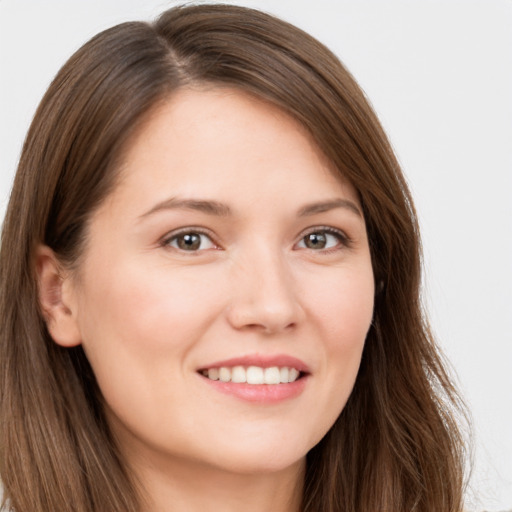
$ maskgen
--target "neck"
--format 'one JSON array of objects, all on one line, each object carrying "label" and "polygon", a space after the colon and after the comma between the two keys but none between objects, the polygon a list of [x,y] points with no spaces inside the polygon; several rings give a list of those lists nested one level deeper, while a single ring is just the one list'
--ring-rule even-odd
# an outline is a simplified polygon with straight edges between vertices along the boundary
[{"label": "neck", "polygon": [[249,474],[234,473],[185,461],[174,461],[164,467],[146,464],[136,472],[142,485],[146,492],[147,506],[143,509],[148,512],[166,512],[171,509],[175,512],[196,512],[208,510],[221,510],[225,512],[260,512],[265,509],[274,512],[299,512],[301,507],[305,466],[305,460],[300,460],[292,466],[278,471]]}]

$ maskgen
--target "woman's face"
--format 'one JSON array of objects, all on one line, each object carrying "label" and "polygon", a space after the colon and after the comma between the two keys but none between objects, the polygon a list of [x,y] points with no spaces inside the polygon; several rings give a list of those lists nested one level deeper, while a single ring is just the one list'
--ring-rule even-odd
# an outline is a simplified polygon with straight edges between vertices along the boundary
[{"label": "woman's face", "polygon": [[181,90],[155,112],[126,152],[119,185],[92,216],[81,266],[71,285],[71,306],[82,343],[105,399],[109,421],[126,455],[134,461],[166,464],[178,461],[244,473],[280,470],[298,463],[329,429],[342,410],[354,384],[373,309],[374,285],[366,228],[357,194],[353,187],[339,178],[303,128],[277,108],[232,89]]}]

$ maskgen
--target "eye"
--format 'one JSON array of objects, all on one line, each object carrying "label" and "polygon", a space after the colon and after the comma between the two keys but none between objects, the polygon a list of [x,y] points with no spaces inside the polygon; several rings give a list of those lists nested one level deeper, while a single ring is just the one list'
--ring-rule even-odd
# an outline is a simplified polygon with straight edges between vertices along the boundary
[{"label": "eye", "polygon": [[174,248],[182,251],[193,252],[215,248],[217,247],[210,237],[206,234],[198,231],[189,230],[191,231],[183,231],[166,238],[163,242],[165,246]]},{"label": "eye", "polygon": [[348,245],[347,237],[343,233],[331,228],[324,228],[322,229],[317,229],[308,233],[301,239],[297,245],[297,247],[315,250],[327,250],[335,248],[339,246],[344,246]]}]

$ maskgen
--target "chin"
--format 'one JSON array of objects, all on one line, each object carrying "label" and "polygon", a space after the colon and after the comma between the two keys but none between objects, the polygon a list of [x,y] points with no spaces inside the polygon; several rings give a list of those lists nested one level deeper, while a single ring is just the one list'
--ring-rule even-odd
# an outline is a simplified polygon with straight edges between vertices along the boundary
[{"label": "chin", "polygon": [[262,453],[256,458],[251,458],[240,455],[234,460],[226,461],[221,465],[216,467],[226,472],[242,475],[258,475],[273,474],[296,469],[299,470],[305,462],[305,454],[300,457],[283,457],[281,453],[277,458]]},{"label": "chin", "polygon": [[290,439],[285,440],[281,438],[265,441],[248,437],[243,443],[230,443],[226,445],[216,444],[216,452],[212,457],[215,466],[229,472],[241,474],[260,474],[281,472],[294,467],[300,467],[305,461],[306,454],[312,447],[302,442],[290,443]]}]

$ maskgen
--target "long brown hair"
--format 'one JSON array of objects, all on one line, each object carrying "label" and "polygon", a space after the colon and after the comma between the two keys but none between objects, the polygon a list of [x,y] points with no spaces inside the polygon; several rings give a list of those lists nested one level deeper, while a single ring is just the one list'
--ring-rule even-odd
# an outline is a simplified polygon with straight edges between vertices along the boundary
[{"label": "long brown hair", "polygon": [[315,39],[293,26],[259,11],[227,5],[203,5],[172,8],[151,24],[141,22],[125,23],[103,32],[84,45],[61,69],[39,106],[25,142],[3,228],[0,261],[0,473],[5,489],[6,506],[18,511],[134,512],[141,510],[141,492],[127,470],[108,428],[94,375],[81,347],[63,348],[51,340],[38,304],[34,261],[36,248],[41,242],[52,248],[64,264],[71,266],[78,261],[87,231],[87,219],[114,187],[122,149],[153,108],[179,88],[192,84],[229,85],[274,103],[305,126],[344,178],[350,180],[359,192],[367,226],[377,289],[373,322],[366,341],[360,371],[346,407],[322,441],[308,453],[302,512],[462,511],[464,447],[458,423],[463,408],[425,321],[420,301],[421,253],[416,217],[407,185],[381,126],[356,82],[333,54]]}]

